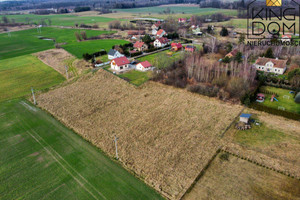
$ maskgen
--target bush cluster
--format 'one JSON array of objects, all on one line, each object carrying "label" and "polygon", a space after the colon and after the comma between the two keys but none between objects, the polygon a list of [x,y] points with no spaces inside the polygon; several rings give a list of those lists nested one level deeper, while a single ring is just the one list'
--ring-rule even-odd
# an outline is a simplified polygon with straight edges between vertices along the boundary
[{"label": "bush cluster", "polygon": [[104,50],[102,51],[96,52],[92,54],[87,53],[83,54],[84,61],[85,60],[87,61],[95,57],[102,56],[102,55],[106,55],[108,53]]}]

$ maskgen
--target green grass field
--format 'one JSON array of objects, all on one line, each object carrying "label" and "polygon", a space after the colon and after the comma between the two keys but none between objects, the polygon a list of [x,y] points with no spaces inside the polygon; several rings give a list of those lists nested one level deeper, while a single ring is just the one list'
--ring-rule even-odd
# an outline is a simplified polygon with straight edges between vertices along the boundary
[{"label": "green grass field", "polygon": [[0,103],[0,143],[1,147],[0,156],[0,199],[68,199],[72,200],[77,199],[149,199],[163,199],[160,195],[128,172],[117,163],[111,160],[98,149],[64,126],[45,112],[35,107],[30,103],[24,100],[16,100],[18,99]]},{"label": "green grass field", "polygon": [[77,42],[75,35],[75,31],[76,32],[86,31],[88,37],[95,36],[102,34],[109,33],[114,33],[109,31],[82,30],[78,29],[67,29],[48,27],[41,28],[41,33],[38,33],[36,28],[32,29],[14,32],[11,33],[11,37],[8,36],[8,34],[0,34],[0,46],[5,48],[0,48],[0,59],[5,59],[37,52],[49,49],[54,48],[54,42],[52,41],[39,39],[39,37],[44,37],[54,39],[56,40],[56,43],[66,43],[68,44],[61,46],[72,54],[81,59],[83,53],[93,53],[102,49],[109,50],[113,45],[118,44],[123,44],[128,42],[124,40],[93,40],[87,41]]},{"label": "green grass field", "polygon": [[133,70],[129,71],[129,72],[118,75],[118,76],[122,78],[126,78],[130,80],[130,83],[135,84],[133,85],[139,86],[147,81],[148,81],[151,76],[152,71],[145,72]]},{"label": "green grass field", "polygon": [[31,93],[31,87],[37,90],[45,89],[58,84],[64,81],[65,79],[62,75],[50,67],[46,65],[34,56],[30,55],[23,56],[2,60],[0,60],[0,101],[8,99],[20,97]]},{"label": "green grass field", "polygon": [[[266,97],[264,102],[262,103],[263,105],[277,109],[278,109],[279,106],[284,107],[286,111],[293,112],[300,114],[300,104],[295,103],[294,100],[294,95],[289,93],[291,91],[289,90],[267,86],[262,88],[261,87],[262,91],[268,90],[267,91],[273,92],[279,95],[277,98],[278,100],[278,102],[274,100],[273,102],[270,101],[272,95],[268,94],[265,94]],[[286,97],[289,96],[289,99]]]},{"label": "green grass field", "polygon": [[[42,19],[43,20],[45,21],[47,25],[64,26],[75,26],[75,24],[87,24],[91,25],[101,23],[106,23],[114,20],[116,19],[98,16],[79,16],[71,14],[64,14],[46,15],[42,15],[26,14],[24,15],[6,15],[10,20],[14,19],[16,22],[28,24],[41,24]],[[49,24],[49,20],[47,19],[51,19],[51,24]],[[3,16],[1,14],[0,18]]]},{"label": "green grass field", "polygon": [[76,42],[65,45],[63,45],[63,48],[78,58],[82,58],[83,53],[94,53],[103,49],[104,49],[108,52],[112,47],[114,45],[124,44],[129,42],[125,40],[106,39],[104,40],[93,40],[80,42]]},{"label": "green grass field", "polygon": [[160,6],[157,6],[153,7],[136,8],[128,9],[114,9],[114,11],[120,12],[124,12],[136,14],[147,15],[149,16],[149,12],[150,14],[151,15],[156,16],[161,15],[158,17],[164,17],[163,11],[167,9],[168,8],[170,8],[172,14],[168,14],[164,16],[173,16],[180,17],[178,16],[192,15],[190,14],[197,15],[209,15],[217,13],[222,13],[226,15],[230,15],[233,16],[237,15],[237,11],[235,10],[222,9],[212,8],[204,8],[185,6],[172,6],[164,7]]}]

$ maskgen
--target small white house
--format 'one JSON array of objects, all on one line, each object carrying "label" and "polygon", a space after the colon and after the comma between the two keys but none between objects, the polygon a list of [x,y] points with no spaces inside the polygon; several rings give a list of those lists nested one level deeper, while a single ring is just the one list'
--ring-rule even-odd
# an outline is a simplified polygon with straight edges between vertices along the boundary
[{"label": "small white house", "polygon": [[154,47],[158,48],[159,47],[164,47],[169,44],[170,41],[168,41],[170,40],[164,37],[160,37],[162,38],[157,38],[154,42],[154,44],[153,42]]},{"label": "small white house", "polygon": [[251,114],[247,114],[243,113],[240,115],[240,122],[244,122],[244,123],[248,124],[251,116]]},{"label": "small white house", "polygon": [[275,59],[267,58],[263,57],[259,57],[254,64],[257,70],[262,71],[269,72],[277,74],[284,74],[285,70],[286,70],[286,66],[287,60],[281,60],[277,58]]},{"label": "small white house", "polygon": [[152,65],[147,61],[143,61],[143,62],[137,64],[136,66],[136,70],[142,71],[146,71],[151,69]]},{"label": "small white house", "polygon": [[121,57],[125,56],[118,51],[114,49],[110,49],[110,51],[108,53],[108,59],[112,60],[112,59],[120,57]]},{"label": "small white house", "polygon": [[161,29],[157,31],[156,36],[160,38],[168,34],[162,29]]},{"label": "small white house", "polygon": [[111,61],[111,69],[119,72],[128,70],[130,66],[129,67],[130,61],[124,56],[122,57],[116,58]]}]

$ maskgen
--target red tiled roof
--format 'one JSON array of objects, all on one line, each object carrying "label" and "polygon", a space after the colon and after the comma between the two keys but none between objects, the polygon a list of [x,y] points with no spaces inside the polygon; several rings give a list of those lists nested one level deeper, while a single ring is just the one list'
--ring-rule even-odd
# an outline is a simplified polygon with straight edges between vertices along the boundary
[{"label": "red tiled roof", "polygon": [[233,50],[224,57],[228,56],[232,55],[230,56],[235,57],[238,52],[238,49],[235,49]]},{"label": "red tiled roof", "polygon": [[161,44],[164,44],[169,42],[169,40],[167,38],[163,37],[159,38],[156,39],[159,40]]},{"label": "red tiled roof", "polygon": [[286,37],[290,39],[293,37],[290,35],[282,35],[282,38],[286,38]]},{"label": "red tiled roof", "polygon": [[272,62],[273,63],[275,68],[285,68],[286,66],[287,60],[274,59],[270,58],[260,57],[257,59],[255,64],[263,66],[266,66],[264,65],[268,62]]},{"label": "red tiled roof", "polygon": [[140,64],[145,68],[151,67],[152,66],[148,61],[144,61],[140,63],[138,64]]},{"label": "red tiled roof", "polygon": [[138,41],[134,44],[135,49],[136,48],[141,48],[144,44],[144,42]]},{"label": "red tiled roof", "polygon": [[172,43],[171,46],[173,47],[182,48],[182,44],[180,43]]},{"label": "red tiled roof", "polygon": [[161,35],[164,31],[165,30],[161,29],[157,31],[157,36]]},{"label": "red tiled roof", "polygon": [[127,64],[129,64],[130,63],[128,59],[124,56],[122,57],[116,58],[111,61],[113,61],[117,64],[115,65],[121,66]]}]

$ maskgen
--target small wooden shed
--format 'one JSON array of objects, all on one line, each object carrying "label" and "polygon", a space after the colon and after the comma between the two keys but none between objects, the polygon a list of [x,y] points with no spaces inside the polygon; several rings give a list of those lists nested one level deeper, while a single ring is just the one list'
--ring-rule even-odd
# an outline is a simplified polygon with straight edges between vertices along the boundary
[{"label": "small wooden shed", "polygon": [[247,124],[249,123],[249,120],[251,116],[251,114],[242,113],[240,116],[240,122],[243,122]]}]

